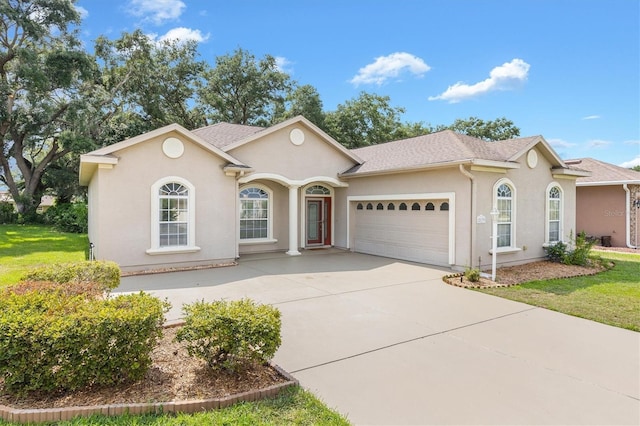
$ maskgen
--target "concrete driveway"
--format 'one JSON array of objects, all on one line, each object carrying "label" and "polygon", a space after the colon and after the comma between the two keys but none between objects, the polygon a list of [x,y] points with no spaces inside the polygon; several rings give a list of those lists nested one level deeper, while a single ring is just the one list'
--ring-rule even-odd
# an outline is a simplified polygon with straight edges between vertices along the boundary
[{"label": "concrete driveway", "polygon": [[120,292],[146,290],[162,298],[167,297],[174,307],[168,315],[169,320],[179,319],[181,304],[197,300],[232,299],[246,297],[278,307],[283,314],[282,345],[275,358],[276,362],[329,405],[345,415],[355,424],[563,424],[640,424],[640,334],[447,285],[440,279],[447,271],[431,267],[372,256],[330,250],[309,252],[297,257],[277,255],[247,256],[235,267],[122,278]]}]

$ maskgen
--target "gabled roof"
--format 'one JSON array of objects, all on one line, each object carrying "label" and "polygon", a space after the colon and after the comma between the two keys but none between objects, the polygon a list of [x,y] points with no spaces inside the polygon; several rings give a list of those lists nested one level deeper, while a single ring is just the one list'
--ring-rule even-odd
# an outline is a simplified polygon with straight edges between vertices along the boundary
[{"label": "gabled roof", "polygon": [[640,172],[628,169],[608,163],[591,158],[583,158],[579,159],[565,160],[566,164],[571,167],[576,167],[591,172],[591,176],[577,178],[576,186],[594,186],[605,185],[640,184]]},{"label": "gabled roof", "polygon": [[361,159],[307,119],[302,116],[297,116],[267,128],[225,123],[221,123],[203,128],[194,130],[193,133],[199,134],[203,139],[226,152],[230,152],[237,148],[278,131],[286,127],[296,124],[302,125],[315,134],[323,141],[356,163],[362,163]]},{"label": "gabled roof", "polygon": [[400,171],[449,166],[459,164],[473,164],[507,168],[519,168],[516,160],[526,153],[533,146],[539,145],[543,153],[551,162],[554,167],[561,168],[567,168],[562,161],[544,139],[540,136],[536,136],[502,141],[490,142],[469,136],[456,133],[450,130],[366,147],[352,150],[364,160],[363,164],[354,167],[340,175],[346,177]]},{"label": "gabled roof", "polygon": [[247,166],[219,148],[204,140],[199,136],[179,125],[174,123],[152,131],[90,152],[81,156],[80,171],[80,184],[84,186],[88,184],[98,164],[109,164],[114,165],[118,163],[118,158],[112,154],[116,152],[165,134],[176,132],[186,139],[191,141],[202,148],[227,161],[232,165],[237,166]]}]

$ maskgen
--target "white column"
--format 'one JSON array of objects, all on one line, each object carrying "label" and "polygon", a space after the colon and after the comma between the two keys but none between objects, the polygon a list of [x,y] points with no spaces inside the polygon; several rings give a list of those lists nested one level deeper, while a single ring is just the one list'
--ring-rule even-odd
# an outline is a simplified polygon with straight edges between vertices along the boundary
[{"label": "white column", "polygon": [[301,255],[298,249],[298,195],[299,185],[291,185],[289,188],[289,250],[285,253],[292,256]]}]

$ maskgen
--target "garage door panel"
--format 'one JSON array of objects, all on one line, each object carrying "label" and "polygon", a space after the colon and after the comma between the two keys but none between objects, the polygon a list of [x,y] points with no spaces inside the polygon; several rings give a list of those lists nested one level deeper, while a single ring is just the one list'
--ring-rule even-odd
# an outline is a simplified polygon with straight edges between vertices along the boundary
[{"label": "garage door panel", "polygon": [[[426,200],[420,202],[421,210],[410,210],[413,202],[405,201],[409,210],[387,210],[388,202],[380,201],[385,206],[385,210],[356,210],[355,219],[355,239],[354,250],[358,252],[431,264],[448,265],[448,231],[448,211],[425,211]],[[437,207],[442,202],[431,200]],[[401,202],[395,202],[397,209]],[[372,205],[377,206],[377,201]]]}]

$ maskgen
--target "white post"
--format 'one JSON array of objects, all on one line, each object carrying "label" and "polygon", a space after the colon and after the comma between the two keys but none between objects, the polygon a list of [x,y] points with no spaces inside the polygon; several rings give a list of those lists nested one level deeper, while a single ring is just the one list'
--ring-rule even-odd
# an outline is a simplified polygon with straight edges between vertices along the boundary
[{"label": "white post", "polygon": [[492,271],[491,280],[495,282],[496,276],[496,270],[497,248],[497,241],[498,237],[497,232],[497,220],[499,213],[498,209],[495,207],[491,210],[490,214],[492,218]]},{"label": "white post", "polygon": [[301,255],[298,249],[298,192],[299,186],[295,185],[291,185],[289,188],[289,250],[285,253],[292,256]]}]

